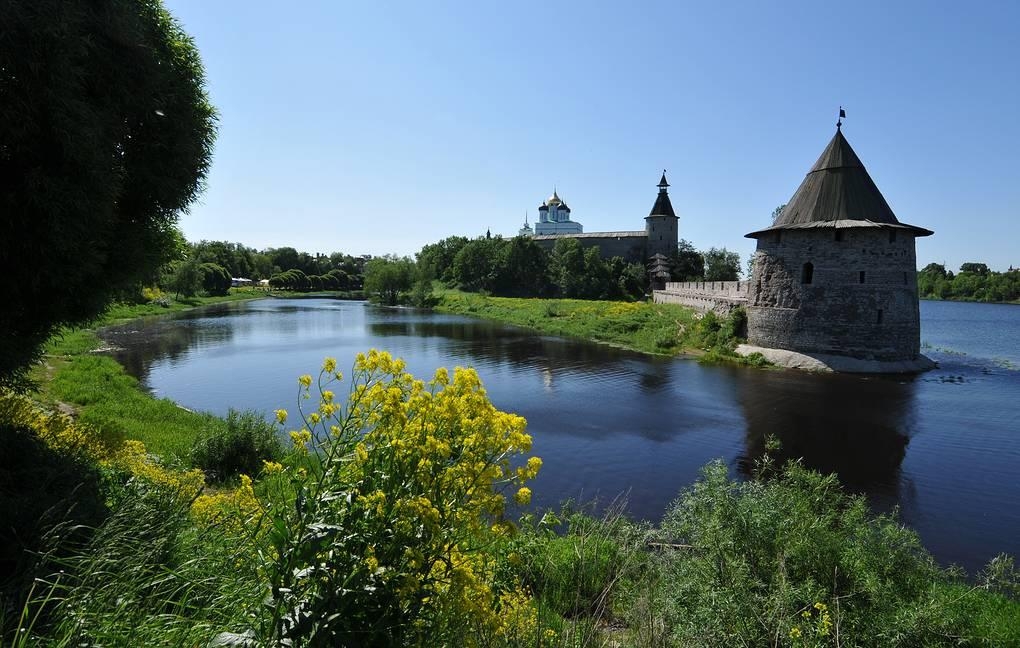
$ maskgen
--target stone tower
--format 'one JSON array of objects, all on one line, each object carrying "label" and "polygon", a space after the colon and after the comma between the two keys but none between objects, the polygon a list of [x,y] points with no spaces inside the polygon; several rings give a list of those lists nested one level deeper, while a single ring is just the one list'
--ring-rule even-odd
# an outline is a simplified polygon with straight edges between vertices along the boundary
[{"label": "stone tower", "polygon": [[836,133],[771,227],[745,235],[758,241],[748,298],[748,340],[751,345],[796,351],[809,354],[829,354],[867,360],[903,362],[920,361],[920,331],[915,249],[915,238],[933,234],[931,230],[900,223],[838,127]]},{"label": "stone tower", "polygon": [[645,219],[647,239],[646,257],[651,258],[658,253],[670,258],[676,255],[678,240],[678,218],[675,213],[668,194],[667,188],[670,186],[666,179],[664,170],[658,186],[659,192],[655,202],[649,214]]}]

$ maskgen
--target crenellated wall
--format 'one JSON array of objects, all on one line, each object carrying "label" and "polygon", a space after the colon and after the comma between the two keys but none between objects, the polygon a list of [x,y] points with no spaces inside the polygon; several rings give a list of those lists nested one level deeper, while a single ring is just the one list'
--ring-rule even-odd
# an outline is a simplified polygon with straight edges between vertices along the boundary
[{"label": "crenellated wall", "polygon": [[665,284],[665,289],[653,291],[653,302],[658,303],[666,303],[677,304],[693,308],[703,312],[713,312],[720,315],[728,315],[733,309],[746,305],[750,281],[702,281],[700,282],[669,282]]}]

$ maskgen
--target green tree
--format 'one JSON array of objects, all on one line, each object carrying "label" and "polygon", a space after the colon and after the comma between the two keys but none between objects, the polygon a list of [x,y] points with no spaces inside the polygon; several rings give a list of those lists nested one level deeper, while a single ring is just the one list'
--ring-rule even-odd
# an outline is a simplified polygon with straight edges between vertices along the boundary
[{"label": "green tree", "polygon": [[171,264],[172,270],[169,281],[168,288],[176,294],[177,298],[195,296],[202,287],[203,275],[200,263],[192,258]]},{"label": "green tree", "polygon": [[967,262],[962,264],[960,268],[960,273],[972,273],[983,277],[988,275],[990,271],[987,265],[984,263]]},{"label": "green tree", "polygon": [[582,247],[577,239],[569,238],[562,238],[555,242],[549,265],[549,274],[551,282],[560,296],[569,298],[577,297],[583,292],[584,286],[585,259]]},{"label": "green tree", "polygon": [[644,296],[649,287],[648,272],[642,263],[628,263],[620,256],[610,258],[608,262],[610,276],[614,278],[616,283],[616,297],[627,299],[638,299]]},{"label": "green tree", "polygon": [[500,265],[504,257],[502,250],[507,243],[503,238],[487,238],[481,237],[467,243],[459,250],[454,258],[451,274],[456,283],[464,290],[473,292],[482,291],[493,292],[497,286],[498,279],[502,271]]},{"label": "green tree", "polygon": [[602,258],[599,247],[591,247],[584,250],[584,271],[582,275],[582,288],[579,297],[586,299],[610,299],[618,297],[616,283],[610,273],[610,268]]},{"label": "green tree", "polygon": [[704,279],[707,281],[734,281],[739,278],[740,268],[740,261],[738,253],[728,251],[725,247],[718,249],[713,247],[703,254],[705,261],[705,274]]},{"label": "green tree", "polygon": [[97,0],[87,3],[58,0],[5,0],[0,7],[0,215],[0,269],[5,279],[4,307],[0,311],[0,382],[13,380],[37,357],[42,343],[61,325],[80,323],[100,314],[116,294],[153,277],[171,257],[178,214],[194,201],[208,168],[215,131],[215,115],[205,93],[202,66],[194,44],[157,0]]},{"label": "green tree", "polygon": [[549,255],[530,237],[516,236],[503,246],[496,292],[500,295],[536,297],[545,294],[548,290],[548,265]]},{"label": "green tree", "polygon": [[452,236],[433,244],[425,245],[416,256],[419,268],[428,276],[449,283],[456,283],[453,274],[453,266],[456,255],[469,241],[465,236]]},{"label": "green tree", "polygon": [[773,224],[780,218],[786,207],[788,203],[783,203],[774,209],[771,215],[771,220]]},{"label": "green tree", "polygon": [[202,263],[200,267],[202,287],[205,292],[209,295],[213,295],[220,296],[228,293],[232,283],[232,279],[230,274],[224,267],[214,263]]},{"label": "green tree", "polygon": [[695,281],[700,280],[704,277],[705,269],[705,260],[703,255],[688,241],[681,238],[678,242],[677,253],[673,261],[673,268],[672,272],[674,281]]},{"label": "green tree", "polygon": [[414,279],[415,271],[414,262],[407,257],[399,258],[391,256],[385,256],[372,259],[365,264],[365,291],[383,304],[394,305],[400,301],[401,294],[410,290]]},{"label": "green tree", "polygon": [[260,252],[252,254],[252,263],[253,267],[251,279],[267,279],[280,272],[280,268],[275,267],[271,255]]}]

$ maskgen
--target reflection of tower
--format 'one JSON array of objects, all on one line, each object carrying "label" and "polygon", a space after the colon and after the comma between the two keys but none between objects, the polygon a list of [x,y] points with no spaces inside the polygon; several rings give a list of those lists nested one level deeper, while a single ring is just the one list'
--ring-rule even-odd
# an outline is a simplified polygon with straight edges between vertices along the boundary
[{"label": "reflection of tower", "polygon": [[806,467],[825,473],[837,473],[841,482],[852,491],[884,496],[897,496],[899,486],[899,469],[905,455],[914,419],[914,385],[900,380],[866,379],[842,375],[804,375],[797,372],[749,372],[738,383],[739,397],[747,425],[745,454],[738,459],[740,471],[749,476],[754,470],[754,462],[764,454],[766,441],[769,436],[776,437],[781,447],[775,457],[781,462],[800,458]]},{"label": "reflection of tower", "polygon": [[542,369],[543,386],[546,391],[552,391],[553,383],[553,375],[552,370],[546,367]]}]

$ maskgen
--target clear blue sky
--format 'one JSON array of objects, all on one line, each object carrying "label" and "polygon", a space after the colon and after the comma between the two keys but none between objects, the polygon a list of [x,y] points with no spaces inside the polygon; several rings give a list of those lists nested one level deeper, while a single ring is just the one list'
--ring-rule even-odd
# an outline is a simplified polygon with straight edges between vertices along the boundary
[{"label": "clear blue sky", "polygon": [[165,0],[166,5],[196,40],[206,67],[209,92],[220,114],[219,135],[207,191],[180,223],[188,239],[232,240],[257,248],[291,246],[310,252],[414,254],[423,245],[452,235],[513,234],[555,187],[587,231],[643,229],[661,170],[666,167],[682,236],[701,248],[725,246],[747,258],[754,244],[742,234],[768,225],[773,208],[788,200],[833,133],[839,105],[848,111],[843,131],[901,221],[936,230],[917,245],[919,267],[934,260],[955,269],[964,261],[983,261],[999,271],[1020,263],[1020,2],[576,2],[391,2]]}]

